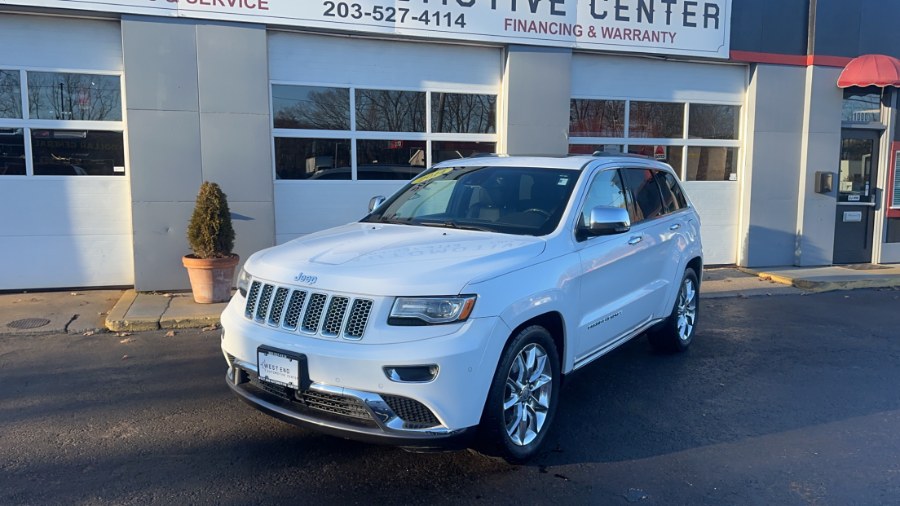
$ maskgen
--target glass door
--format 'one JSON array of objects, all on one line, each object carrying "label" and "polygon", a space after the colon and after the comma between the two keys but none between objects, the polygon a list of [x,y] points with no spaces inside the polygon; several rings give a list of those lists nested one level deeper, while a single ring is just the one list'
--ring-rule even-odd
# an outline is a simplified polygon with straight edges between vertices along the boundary
[{"label": "glass door", "polygon": [[836,215],[833,264],[870,263],[872,258],[872,242],[876,204],[876,185],[880,131],[844,129],[842,134],[838,176],[837,211]]}]

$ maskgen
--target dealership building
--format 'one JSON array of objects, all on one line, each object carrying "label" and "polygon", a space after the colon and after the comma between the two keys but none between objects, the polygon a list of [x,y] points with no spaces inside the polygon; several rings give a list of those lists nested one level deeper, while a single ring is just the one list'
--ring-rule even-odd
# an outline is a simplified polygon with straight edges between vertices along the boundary
[{"label": "dealership building", "polygon": [[678,172],[701,217],[706,263],[754,267],[900,263],[900,130],[896,127],[900,34],[893,25],[900,16],[900,4],[869,0],[577,0],[4,0],[0,5],[0,192],[0,290],[133,285],[139,291],[184,289],[189,286],[180,258],[189,252],[185,231],[201,181],[218,182],[228,196],[236,233],[236,252],[245,258],[254,251],[363,217],[371,196],[391,194],[431,164],[480,152],[560,156],[598,151],[636,153],[666,160]]}]

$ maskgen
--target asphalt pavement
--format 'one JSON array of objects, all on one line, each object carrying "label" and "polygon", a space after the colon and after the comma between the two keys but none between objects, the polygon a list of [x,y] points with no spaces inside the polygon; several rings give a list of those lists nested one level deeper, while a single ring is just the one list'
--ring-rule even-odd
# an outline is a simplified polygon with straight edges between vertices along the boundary
[{"label": "asphalt pavement", "polygon": [[569,378],[546,452],[527,465],[510,465],[470,452],[414,454],[390,447],[361,444],[314,433],[265,416],[235,399],[224,382],[225,367],[216,331],[184,330],[123,333],[0,335],[0,369],[5,384],[0,393],[0,504],[549,504],[896,504],[900,489],[900,290],[883,289],[773,296],[704,299],[695,343],[687,353],[674,356],[654,354],[644,339],[636,339]]}]

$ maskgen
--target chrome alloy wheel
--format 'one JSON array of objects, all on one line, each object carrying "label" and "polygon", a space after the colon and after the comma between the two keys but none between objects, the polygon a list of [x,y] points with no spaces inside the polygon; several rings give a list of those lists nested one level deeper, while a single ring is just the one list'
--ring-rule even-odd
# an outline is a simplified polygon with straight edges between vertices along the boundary
[{"label": "chrome alloy wheel", "polygon": [[540,345],[532,343],[522,349],[511,364],[505,386],[503,409],[506,430],[512,442],[518,446],[526,446],[536,438],[544,426],[549,411],[553,377],[551,365],[546,352]]},{"label": "chrome alloy wheel", "polygon": [[683,284],[679,293],[676,312],[677,318],[677,329],[679,338],[683,341],[689,340],[692,335],[695,323],[697,311],[697,293],[695,285],[692,279],[685,278]]}]

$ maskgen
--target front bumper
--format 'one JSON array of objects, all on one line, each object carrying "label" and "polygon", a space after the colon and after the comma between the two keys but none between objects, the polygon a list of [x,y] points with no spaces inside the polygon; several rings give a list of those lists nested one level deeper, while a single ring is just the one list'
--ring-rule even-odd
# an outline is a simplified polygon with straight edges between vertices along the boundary
[{"label": "front bumper", "polygon": [[228,371],[226,379],[229,386],[239,399],[262,412],[286,422],[332,435],[371,443],[388,444],[425,450],[437,450],[460,449],[468,446],[474,435],[476,427],[454,430],[439,427],[419,429],[401,428],[406,424],[379,395],[316,384],[311,385],[307,393],[322,394],[331,398],[351,399],[356,402],[357,409],[365,410],[365,418],[358,413],[354,416],[342,416],[311,408],[306,404],[274,394],[260,387],[258,382],[236,362]]},{"label": "front bumper", "polygon": [[[303,336],[258,324],[244,317],[240,303],[232,303],[222,316],[222,348],[229,365],[228,384],[241,400],[268,414],[289,422],[348,438],[413,447],[453,447],[457,441],[463,445],[480,421],[485,400],[503,346],[510,331],[499,318],[472,319],[446,335],[415,341],[387,344],[367,344],[363,343]],[[259,382],[257,378],[257,348],[266,346],[305,356],[309,388],[300,392]],[[390,381],[385,374],[384,366],[435,364],[440,367],[436,379],[426,383],[407,383]]]}]

